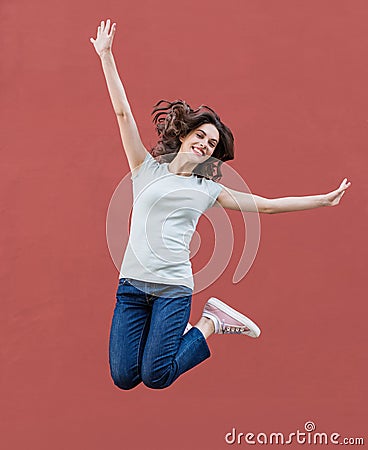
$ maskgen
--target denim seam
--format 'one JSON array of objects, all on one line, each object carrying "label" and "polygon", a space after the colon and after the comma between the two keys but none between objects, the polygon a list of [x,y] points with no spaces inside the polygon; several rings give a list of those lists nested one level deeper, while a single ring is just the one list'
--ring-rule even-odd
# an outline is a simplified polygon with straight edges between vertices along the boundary
[{"label": "denim seam", "polygon": [[[192,302],[192,295],[189,295],[184,297],[190,297],[190,298],[185,309],[183,310],[183,314],[181,319],[181,323],[182,322],[185,315],[186,311],[189,305],[189,317],[190,317],[191,308]],[[181,335],[179,339],[181,339],[182,336]],[[189,320],[189,318],[187,319]],[[185,327],[184,328],[185,330]]]},{"label": "denim seam", "polygon": [[[177,374],[179,370],[179,366],[176,360],[177,355],[179,351],[180,344],[179,343],[178,349],[176,353],[173,357],[170,366],[167,367],[167,369],[164,374],[162,374],[160,379],[158,380],[154,380],[158,382],[162,380],[162,378],[167,377],[168,372],[170,376],[167,378],[170,380],[170,384],[178,377]],[[186,313],[186,311],[189,305],[189,313],[191,309],[191,302],[192,298],[191,297],[188,303],[185,307],[182,312],[181,322],[183,322],[183,319]],[[178,337],[179,341],[181,340],[182,336],[182,335]],[[175,373],[172,372],[175,367]],[[190,296],[186,296],[184,297],[188,297]]]},{"label": "denim seam", "polygon": [[[202,336],[198,336],[191,344],[193,345],[195,342],[200,341],[204,343],[207,348],[207,349],[210,354],[210,351],[206,338],[205,338],[200,330],[198,330],[201,335]],[[187,351],[187,349],[190,349],[190,346],[186,346],[184,350]]]},{"label": "denim seam", "polygon": [[146,318],[139,341],[138,345],[137,360],[136,365],[137,369],[137,373],[139,377],[140,376],[139,359],[140,355],[141,345],[142,340],[145,330],[147,322],[150,318],[149,314]]}]

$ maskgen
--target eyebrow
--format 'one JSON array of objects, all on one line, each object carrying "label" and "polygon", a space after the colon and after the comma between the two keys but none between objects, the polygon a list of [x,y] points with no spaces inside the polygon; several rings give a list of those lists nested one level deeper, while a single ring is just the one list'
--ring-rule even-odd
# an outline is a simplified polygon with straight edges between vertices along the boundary
[{"label": "eyebrow", "polygon": [[[197,131],[200,131],[206,135],[207,137],[207,134],[204,130],[200,129]],[[216,139],[212,138],[213,139],[209,139],[216,142],[217,144],[218,141]]]}]

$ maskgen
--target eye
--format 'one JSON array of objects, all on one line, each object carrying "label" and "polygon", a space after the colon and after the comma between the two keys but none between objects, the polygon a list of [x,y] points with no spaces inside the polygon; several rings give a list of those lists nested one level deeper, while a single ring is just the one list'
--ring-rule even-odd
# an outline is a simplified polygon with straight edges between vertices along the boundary
[{"label": "eye", "polygon": [[197,133],[196,132],[196,136],[200,138],[204,138],[203,137],[201,134]]}]

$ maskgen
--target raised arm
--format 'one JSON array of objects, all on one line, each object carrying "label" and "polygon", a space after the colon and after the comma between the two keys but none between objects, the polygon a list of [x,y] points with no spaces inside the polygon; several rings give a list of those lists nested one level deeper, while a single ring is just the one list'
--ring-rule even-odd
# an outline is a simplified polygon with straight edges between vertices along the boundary
[{"label": "raised arm", "polygon": [[236,210],[252,212],[267,213],[273,214],[278,213],[305,210],[326,206],[333,206],[338,205],[347,188],[352,184],[348,182],[346,177],[337,189],[326,194],[308,196],[292,197],[287,197],[271,199],[266,198],[255,195],[237,191],[227,188],[222,189],[217,199],[217,204],[225,208]]},{"label": "raised arm", "polygon": [[112,52],[112,44],[116,29],[116,23],[113,23],[110,31],[110,19],[107,19],[106,26],[103,20],[97,30],[97,39],[89,38],[100,58],[108,89],[114,110],[116,114],[123,146],[127,157],[129,166],[131,171],[142,163],[146,156],[147,150],[143,144],[126,95],[124,87],[118,73]]}]

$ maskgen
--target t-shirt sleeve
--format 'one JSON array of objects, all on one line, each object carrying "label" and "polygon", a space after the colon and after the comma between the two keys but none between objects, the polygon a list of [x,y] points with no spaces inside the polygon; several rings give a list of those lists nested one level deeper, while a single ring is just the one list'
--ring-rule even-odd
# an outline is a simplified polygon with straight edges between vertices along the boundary
[{"label": "t-shirt sleeve", "polygon": [[224,186],[221,184],[217,182],[215,182],[211,180],[207,180],[207,187],[209,194],[209,202],[207,208],[207,209],[213,206],[215,203],[218,197]]},{"label": "t-shirt sleeve", "polygon": [[152,174],[152,172],[156,170],[160,165],[160,164],[148,151],[142,164],[131,171],[131,178],[132,180],[137,177],[140,176],[140,177],[148,173]]}]

